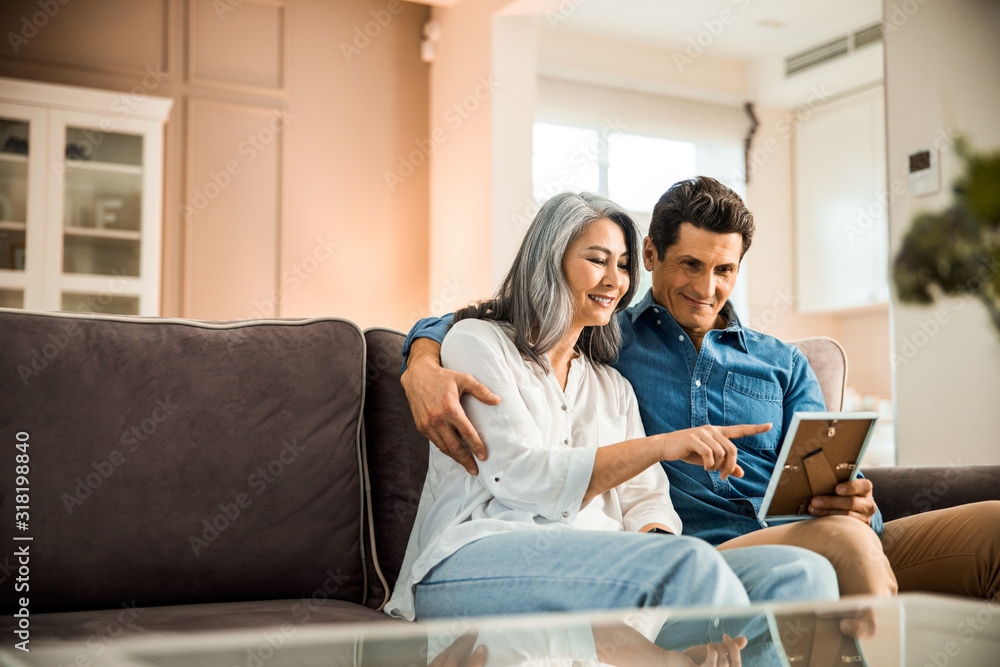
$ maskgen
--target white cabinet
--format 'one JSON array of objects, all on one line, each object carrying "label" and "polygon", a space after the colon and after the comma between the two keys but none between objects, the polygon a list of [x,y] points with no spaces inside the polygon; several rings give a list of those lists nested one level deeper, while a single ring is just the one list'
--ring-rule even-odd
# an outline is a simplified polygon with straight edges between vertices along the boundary
[{"label": "white cabinet", "polygon": [[829,312],[888,302],[888,253],[885,122],[883,88],[879,87],[828,104],[816,110],[795,131],[796,285],[799,311],[805,313]]},{"label": "white cabinet", "polygon": [[0,78],[0,307],[150,315],[159,315],[164,126],[173,100]]}]

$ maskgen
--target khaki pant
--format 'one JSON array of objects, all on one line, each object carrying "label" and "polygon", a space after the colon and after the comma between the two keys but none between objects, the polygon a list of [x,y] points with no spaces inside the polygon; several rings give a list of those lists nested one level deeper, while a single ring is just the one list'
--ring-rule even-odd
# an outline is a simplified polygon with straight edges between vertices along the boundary
[{"label": "khaki pant", "polygon": [[802,547],[823,555],[833,564],[839,579],[841,595],[892,595],[899,591],[926,591],[995,599],[1000,593],[1000,501],[988,501],[923,513],[885,523],[881,541],[871,529],[856,519],[838,516],[824,517],[762,529],[727,541],[717,548],[723,549],[766,544],[784,544]]}]

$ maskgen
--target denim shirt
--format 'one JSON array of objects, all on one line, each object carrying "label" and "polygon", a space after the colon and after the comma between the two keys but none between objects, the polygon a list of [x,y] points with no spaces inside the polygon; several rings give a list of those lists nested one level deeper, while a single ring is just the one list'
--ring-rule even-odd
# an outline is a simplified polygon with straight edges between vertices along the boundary
[{"label": "denim shirt", "polygon": [[[684,532],[716,545],[769,525],[757,517],[785,433],[795,412],[825,411],[826,406],[817,378],[799,348],[767,335],[743,328],[730,303],[720,311],[728,323],[725,328],[712,330],[704,336],[700,353],[666,308],[654,301],[650,290],[643,299],[617,315],[624,341],[615,367],[633,385],[646,434],[658,434],[709,424],[717,426],[772,423],[771,431],[734,441],[745,477],[721,479],[719,473],[679,461],[662,461],[670,483],[671,500],[684,524]],[[416,323],[404,343],[404,358],[413,340],[422,336],[442,342],[452,318],[427,318]],[[881,536],[883,525],[882,514],[877,510],[870,525]]]}]

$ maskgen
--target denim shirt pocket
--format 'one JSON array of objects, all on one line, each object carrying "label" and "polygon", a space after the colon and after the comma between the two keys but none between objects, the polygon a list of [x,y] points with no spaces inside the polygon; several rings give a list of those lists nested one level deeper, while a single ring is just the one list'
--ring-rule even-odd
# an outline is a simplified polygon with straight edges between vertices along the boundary
[{"label": "denim shirt pocket", "polygon": [[777,382],[729,372],[726,379],[723,397],[723,417],[724,425],[756,424],[771,423],[773,428],[765,433],[740,439],[736,442],[758,450],[772,450],[776,448],[780,437],[783,420],[783,390]]}]

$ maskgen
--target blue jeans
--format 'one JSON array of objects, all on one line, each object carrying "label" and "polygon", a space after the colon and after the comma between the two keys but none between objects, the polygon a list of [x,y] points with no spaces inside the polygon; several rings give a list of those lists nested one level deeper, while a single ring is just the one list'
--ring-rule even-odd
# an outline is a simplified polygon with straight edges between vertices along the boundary
[{"label": "blue jeans", "polygon": [[830,563],[814,553],[796,547],[764,546],[718,551],[701,539],[681,536],[574,530],[518,531],[488,536],[465,546],[431,570],[415,588],[416,619],[448,617],[666,606],[747,606],[751,601],[772,600],[838,599],[837,577]]}]

